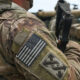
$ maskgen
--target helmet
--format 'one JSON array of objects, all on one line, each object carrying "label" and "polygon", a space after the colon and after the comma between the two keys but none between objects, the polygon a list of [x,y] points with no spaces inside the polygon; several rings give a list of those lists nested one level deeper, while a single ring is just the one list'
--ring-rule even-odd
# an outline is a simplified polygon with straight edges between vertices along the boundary
[{"label": "helmet", "polygon": [[11,4],[12,0],[0,0],[0,11],[2,11],[6,9],[10,9],[11,8]]}]

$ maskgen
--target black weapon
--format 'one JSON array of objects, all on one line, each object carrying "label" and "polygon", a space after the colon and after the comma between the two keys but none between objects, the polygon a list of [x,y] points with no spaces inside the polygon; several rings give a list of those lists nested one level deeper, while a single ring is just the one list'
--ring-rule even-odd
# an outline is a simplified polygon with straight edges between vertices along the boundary
[{"label": "black weapon", "polygon": [[67,42],[68,44],[69,39],[68,38],[71,26],[72,22],[72,17],[69,3],[68,3],[63,0],[59,0],[57,5],[56,12],[57,15],[56,20],[56,32],[55,30],[57,39],[61,40],[61,41],[60,45],[58,42],[58,48],[61,49],[64,53],[64,51],[66,47]]}]

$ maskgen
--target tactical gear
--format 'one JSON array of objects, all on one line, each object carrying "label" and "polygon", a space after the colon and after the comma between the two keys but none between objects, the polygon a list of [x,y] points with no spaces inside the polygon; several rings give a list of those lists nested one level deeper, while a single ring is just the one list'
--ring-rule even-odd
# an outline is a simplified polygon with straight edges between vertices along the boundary
[{"label": "tactical gear", "polygon": [[[56,34],[57,39],[61,39],[61,41],[62,42],[61,45],[58,44],[57,46],[58,46],[59,49],[61,49],[64,52],[66,48],[66,45],[68,43],[68,36],[69,36],[70,28],[71,28],[71,24],[72,24],[72,16],[71,16],[70,7],[68,3],[64,1],[64,2],[60,2],[60,0],[57,5],[56,11],[57,11],[57,18],[56,18],[56,31],[55,32],[56,32],[55,34]],[[65,47],[63,49],[61,49],[62,47]],[[64,44],[65,44],[65,45]],[[60,47],[61,47],[61,48]]]}]

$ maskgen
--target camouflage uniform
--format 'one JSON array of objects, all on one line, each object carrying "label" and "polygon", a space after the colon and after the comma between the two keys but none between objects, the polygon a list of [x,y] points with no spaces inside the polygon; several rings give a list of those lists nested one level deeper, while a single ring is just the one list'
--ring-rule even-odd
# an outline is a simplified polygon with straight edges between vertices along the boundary
[{"label": "camouflage uniform", "polygon": [[11,10],[9,11],[5,11],[5,12],[1,14],[0,19],[0,75],[2,75],[8,79],[9,80],[60,80],[69,80],[69,75],[70,69],[68,61],[66,57],[62,52],[57,49],[53,40],[53,37],[51,33],[45,27],[45,26],[39,19],[35,18],[29,17],[25,11],[15,10]]}]

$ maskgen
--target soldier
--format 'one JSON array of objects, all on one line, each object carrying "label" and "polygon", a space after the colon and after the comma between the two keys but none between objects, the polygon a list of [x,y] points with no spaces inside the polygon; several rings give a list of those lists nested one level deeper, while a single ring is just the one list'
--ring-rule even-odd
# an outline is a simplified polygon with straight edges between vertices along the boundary
[{"label": "soldier", "polygon": [[58,40],[57,47],[64,52],[66,48],[66,44],[68,43],[68,38],[70,30],[70,29],[72,22],[72,18],[71,14],[70,7],[69,3],[68,3],[63,0],[59,0],[56,7],[56,15],[57,13],[56,22],[56,31],[55,32],[57,33],[55,33]]},{"label": "soldier", "polygon": [[[5,8],[6,9],[0,8],[2,12],[1,11],[0,20],[0,74],[9,80],[80,80],[79,76],[77,79],[76,73],[78,74],[77,70],[75,73],[76,68],[70,64],[68,61],[66,56],[54,46],[54,42],[50,33],[51,32],[47,30],[44,23],[43,23],[37,18],[33,16],[33,18],[29,12],[29,14],[24,10],[17,10],[12,8],[8,6],[9,7]],[[4,6],[5,3],[6,6],[8,5],[12,6],[11,5],[11,1],[7,2],[7,0],[3,0],[1,1]],[[76,75],[72,78],[72,74]],[[74,71],[74,72],[70,74],[71,71]],[[6,3],[8,4],[6,5],[5,2]],[[75,70],[73,69],[75,68]]]}]

